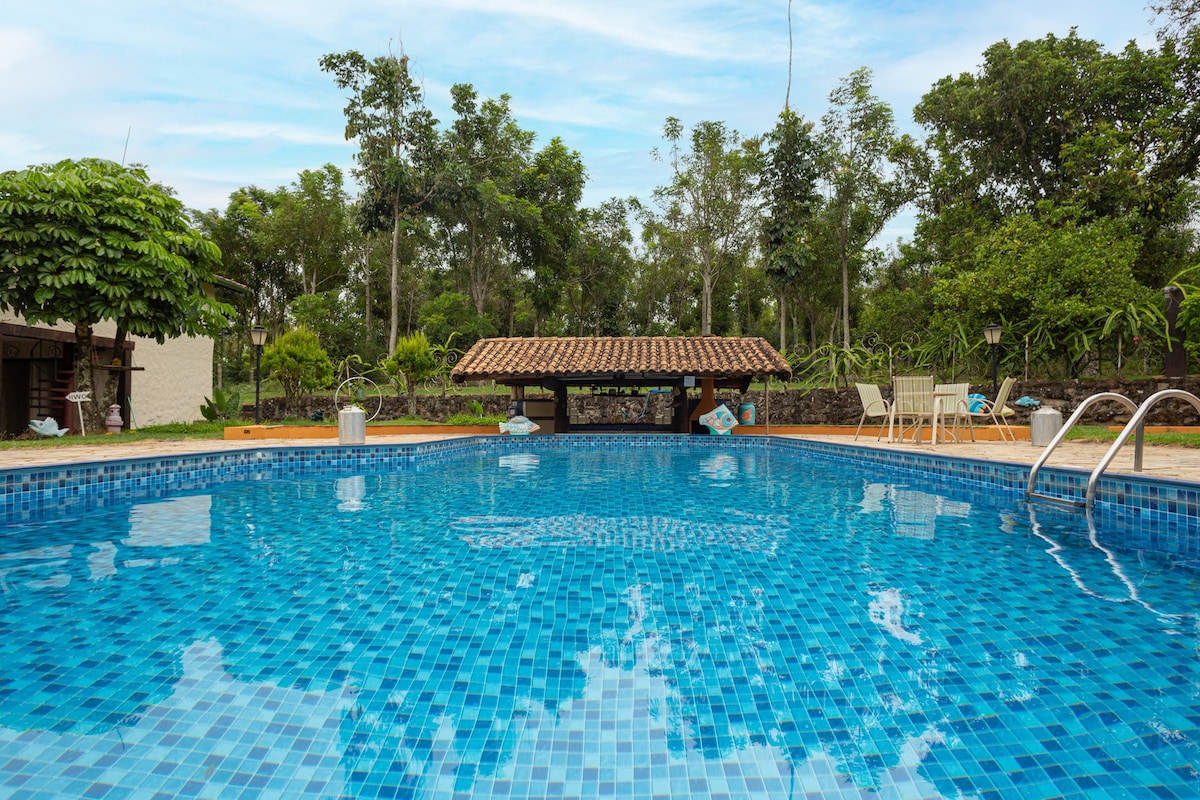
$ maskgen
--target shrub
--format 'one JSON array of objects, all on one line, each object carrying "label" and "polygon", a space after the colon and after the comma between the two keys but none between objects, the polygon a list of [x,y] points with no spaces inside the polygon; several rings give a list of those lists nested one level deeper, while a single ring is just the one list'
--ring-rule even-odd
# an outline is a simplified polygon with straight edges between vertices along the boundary
[{"label": "shrub", "polygon": [[329,385],[333,378],[333,368],[329,357],[320,344],[317,335],[306,328],[298,328],[280,337],[263,352],[262,365],[264,372],[279,381],[284,394],[286,408],[290,411],[297,408],[299,399],[303,394]]},{"label": "shrub", "polygon": [[408,415],[416,417],[416,392],[419,384],[431,378],[436,374],[440,364],[434,350],[423,333],[418,332],[400,339],[392,356],[385,360],[381,366],[397,386],[405,388],[409,401]]}]

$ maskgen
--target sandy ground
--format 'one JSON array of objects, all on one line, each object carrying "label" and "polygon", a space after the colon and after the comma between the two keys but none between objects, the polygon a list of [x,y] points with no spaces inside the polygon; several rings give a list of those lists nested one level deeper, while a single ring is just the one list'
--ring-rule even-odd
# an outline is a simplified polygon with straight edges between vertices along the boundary
[{"label": "sandy ground", "polygon": [[[130,436],[117,443],[4,450],[0,452],[0,468],[17,468],[43,465],[253,448],[308,446],[328,446],[336,443],[329,439],[296,439],[140,441]],[[994,442],[922,444],[878,442],[866,435],[854,442],[850,436],[834,435],[797,435],[788,438],[810,439],[864,447],[910,450],[938,456],[967,457],[1031,465],[1043,451],[1027,442]],[[1200,482],[1200,449],[1155,445],[1145,445],[1142,475]],[[1061,444],[1047,462],[1048,466],[1075,467],[1090,472],[1100,461],[1110,445],[1068,441]],[[429,434],[422,435],[370,436],[368,444],[415,443],[448,438],[462,438],[458,435]],[[1123,447],[1106,473],[1133,473],[1134,447],[1132,443]]]}]

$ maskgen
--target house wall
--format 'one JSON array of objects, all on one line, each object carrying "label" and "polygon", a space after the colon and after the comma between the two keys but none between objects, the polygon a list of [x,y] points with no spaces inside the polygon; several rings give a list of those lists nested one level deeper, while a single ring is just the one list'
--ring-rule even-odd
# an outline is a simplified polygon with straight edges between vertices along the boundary
[{"label": "house wall", "polygon": [[[130,336],[129,340],[135,343],[132,366],[143,369],[131,373],[132,399],[135,423],[140,426],[201,420],[200,407],[212,393],[213,340],[206,337],[183,337],[167,340],[161,345],[152,339]],[[101,322],[95,326],[94,335],[102,337],[113,337],[116,332],[115,323]],[[23,317],[0,311],[0,321],[24,325]],[[34,327],[73,332],[73,326],[67,322],[54,325],[39,325]],[[128,417],[128,402],[121,397],[122,415]]]},{"label": "house wall", "polygon": [[212,371],[214,343],[209,337],[185,337],[166,340],[161,346],[152,339],[133,337],[137,343],[133,355],[134,365],[146,369],[132,373],[134,419],[139,427],[174,422],[189,422],[203,419],[199,409],[212,394]]}]

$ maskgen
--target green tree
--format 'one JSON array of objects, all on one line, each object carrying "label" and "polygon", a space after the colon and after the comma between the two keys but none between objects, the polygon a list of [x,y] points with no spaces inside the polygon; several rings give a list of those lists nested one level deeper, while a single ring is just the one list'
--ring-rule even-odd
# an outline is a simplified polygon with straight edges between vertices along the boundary
[{"label": "green tree", "polygon": [[871,71],[861,67],[843,80],[830,95],[831,108],[823,117],[819,140],[822,151],[822,181],[825,188],[825,201],[813,221],[816,237],[824,244],[819,253],[840,269],[842,306],[841,315],[843,348],[850,349],[852,283],[856,285],[868,258],[867,247],[909,198],[908,184],[896,171],[905,150],[913,147],[908,137],[898,137],[891,108],[871,93]]},{"label": "green tree", "polygon": [[279,190],[280,203],[272,218],[274,239],[279,248],[295,266],[303,293],[311,295],[338,288],[346,282],[351,247],[354,243],[349,200],[344,188],[342,171],[332,164],[327,164],[319,170],[303,170],[291,187]]},{"label": "green tree", "polygon": [[468,348],[480,339],[495,335],[495,330],[488,319],[479,315],[469,297],[459,292],[448,291],[440,294],[422,304],[419,310],[418,318],[420,327],[430,340],[446,342],[458,334],[457,343],[464,349]]},{"label": "green tree", "polygon": [[664,137],[669,143],[668,159],[672,172],[672,184],[654,189],[654,197],[662,212],[658,220],[666,235],[659,239],[664,245],[676,248],[685,261],[693,267],[699,279],[701,296],[700,331],[702,335],[712,333],[714,290],[721,277],[743,261],[752,245],[759,207],[756,179],[759,167],[760,144],[757,139],[741,141],[737,132],[727,129],[723,123],[705,121],[693,126],[690,137],[690,150],[683,150],[684,127],[678,118],[669,117],[664,124]]},{"label": "green tree", "polygon": [[1132,270],[1138,254],[1139,240],[1124,220],[1081,221],[1078,209],[1064,209],[1042,216],[1023,212],[1009,217],[990,235],[979,240],[971,263],[934,283],[933,295],[939,312],[973,330],[1003,319],[1018,340],[1028,334],[1035,345],[1057,359],[1067,377],[1076,377],[1092,351],[1112,311],[1139,303],[1146,290],[1134,279]]},{"label": "green tree", "polygon": [[394,352],[382,365],[385,371],[397,384],[405,389],[409,403],[408,413],[410,417],[416,417],[416,393],[420,384],[436,375],[439,367],[439,360],[424,333],[418,331],[400,339]]},{"label": "green tree", "polygon": [[778,295],[779,340],[781,348],[787,348],[786,313],[788,295],[810,300],[817,299],[816,305],[826,305],[829,270],[821,270],[812,247],[810,222],[821,205],[822,198],[817,190],[820,174],[820,153],[811,123],[786,108],[766,138],[767,146],[763,162],[761,185],[765,200],[765,212],[761,224],[761,248],[765,271]]},{"label": "green tree", "polygon": [[455,120],[445,135],[443,144],[447,159],[446,174],[438,192],[438,217],[444,236],[443,240],[459,289],[469,296],[479,317],[488,313],[488,304],[512,293],[514,272],[513,235],[519,226],[537,226],[536,206],[519,196],[519,181],[529,161],[535,134],[520,127],[512,116],[508,94],[481,102],[471,84],[456,84],[451,90]]},{"label": "green tree", "polygon": [[534,335],[539,335],[543,321],[559,307],[568,276],[570,255],[580,235],[580,203],[585,182],[585,172],[579,153],[568,149],[556,136],[547,146],[537,153],[519,177],[517,194],[528,206],[514,226],[516,251],[519,266],[525,270],[528,284],[527,293],[535,310]]},{"label": "green tree", "polygon": [[243,327],[238,338],[244,343],[248,341],[248,330],[251,325],[258,323],[273,331],[282,330],[285,324],[287,306],[302,290],[300,278],[291,271],[289,261],[279,244],[273,219],[282,199],[278,191],[270,191],[251,186],[239,189],[232,193],[224,213],[215,209],[195,214],[197,227],[218,246],[222,254],[222,269],[224,276],[248,287],[250,293],[233,298],[238,320]]},{"label": "green tree", "polygon": [[425,106],[422,89],[410,78],[408,56],[381,56],[369,61],[356,50],[339,54],[328,54],[320,60],[322,70],[333,74],[336,85],[351,92],[344,110],[347,140],[356,139],[359,145],[356,174],[363,186],[362,221],[367,230],[388,229],[391,237],[390,264],[390,320],[388,351],[394,349],[398,337],[401,276],[402,239],[419,234],[425,225],[421,217],[436,185],[441,158],[436,130],[437,122]]},{"label": "green tree", "polygon": [[332,360],[338,362],[350,355],[357,355],[363,342],[362,319],[360,312],[351,302],[344,291],[328,291],[315,295],[307,294],[296,297],[290,307],[290,315],[296,326],[313,332]]},{"label": "green tree", "polygon": [[570,255],[568,285],[568,305],[574,322],[570,327],[576,335],[611,336],[627,333],[630,324],[628,304],[629,284],[634,274],[635,260],[631,252],[633,237],[628,224],[626,202],[613,198],[594,209],[581,209],[579,216],[579,232]]},{"label": "green tree", "polygon": [[264,372],[279,381],[284,392],[286,408],[294,412],[298,407],[300,398],[306,393],[329,386],[333,379],[333,367],[330,359],[315,333],[305,328],[297,328],[282,335],[264,350],[261,367]]},{"label": "green tree", "polygon": [[110,370],[97,388],[94,376],[99,363],[93,341],[94,326],[105,319],[116,323],[116,353],[123,352],[127,335],[143,336],[159,341],[184,335],[216,334],[225,328],[232,308],[209,297],[206,290],[222,257],[218,248],[189,225],[184,208],[166,188],[152,182],[142,167],[126,167],[102,159],[82,159],[0,173],[0,307],[13,310],[32,323],[68,322],[74,325],[76,389],[92,392],[92,404],[84,407],[88,428],[100,430],[106,408],[116,402],[117,376]]},{"label": "green tree", "polygon": [[1200,37],[1165,42],[1159,51],[1143,50],[1131,42],[1121,53],[1109,53],[1097,42],[1079,38],[1073,30],[1067,38],[1052,36],[1011,46],[1006,40],[987,48],[979,73],[942,78],[913,111],[915,119],[932,131],[927,143],[936,165],[930,182],[937,190],[923,199],[918,237],[925,239],[924,250],[935,263],[950,264],[969,246],[964,238],[984,234],[1007,215],[1047,208],[1079,208],[1085,220],[1106,218],[1125,219],[1142,241],[1133,274],[1146,286],[1157,287],[1189,262],[1191,246],[1187,225],[1195,200],[1195,180],[1200,154]]}]

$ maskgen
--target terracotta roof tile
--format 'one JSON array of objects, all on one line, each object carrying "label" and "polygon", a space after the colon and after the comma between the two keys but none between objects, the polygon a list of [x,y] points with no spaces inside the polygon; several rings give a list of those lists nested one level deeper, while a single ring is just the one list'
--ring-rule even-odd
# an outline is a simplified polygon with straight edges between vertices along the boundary
[{"label": "terracotta roof tile", "polygon": [[770,375],[787,378],[792,373],[785,359],[764,339],[756,337],[731,338],[715,336],[697,337],[565,337],[484,339],[477,342],[457,364],[450,375],[457,382],[482,380],[513,381],[555,377],[577,380],[615,375],[678,376],[741,378]]}]

